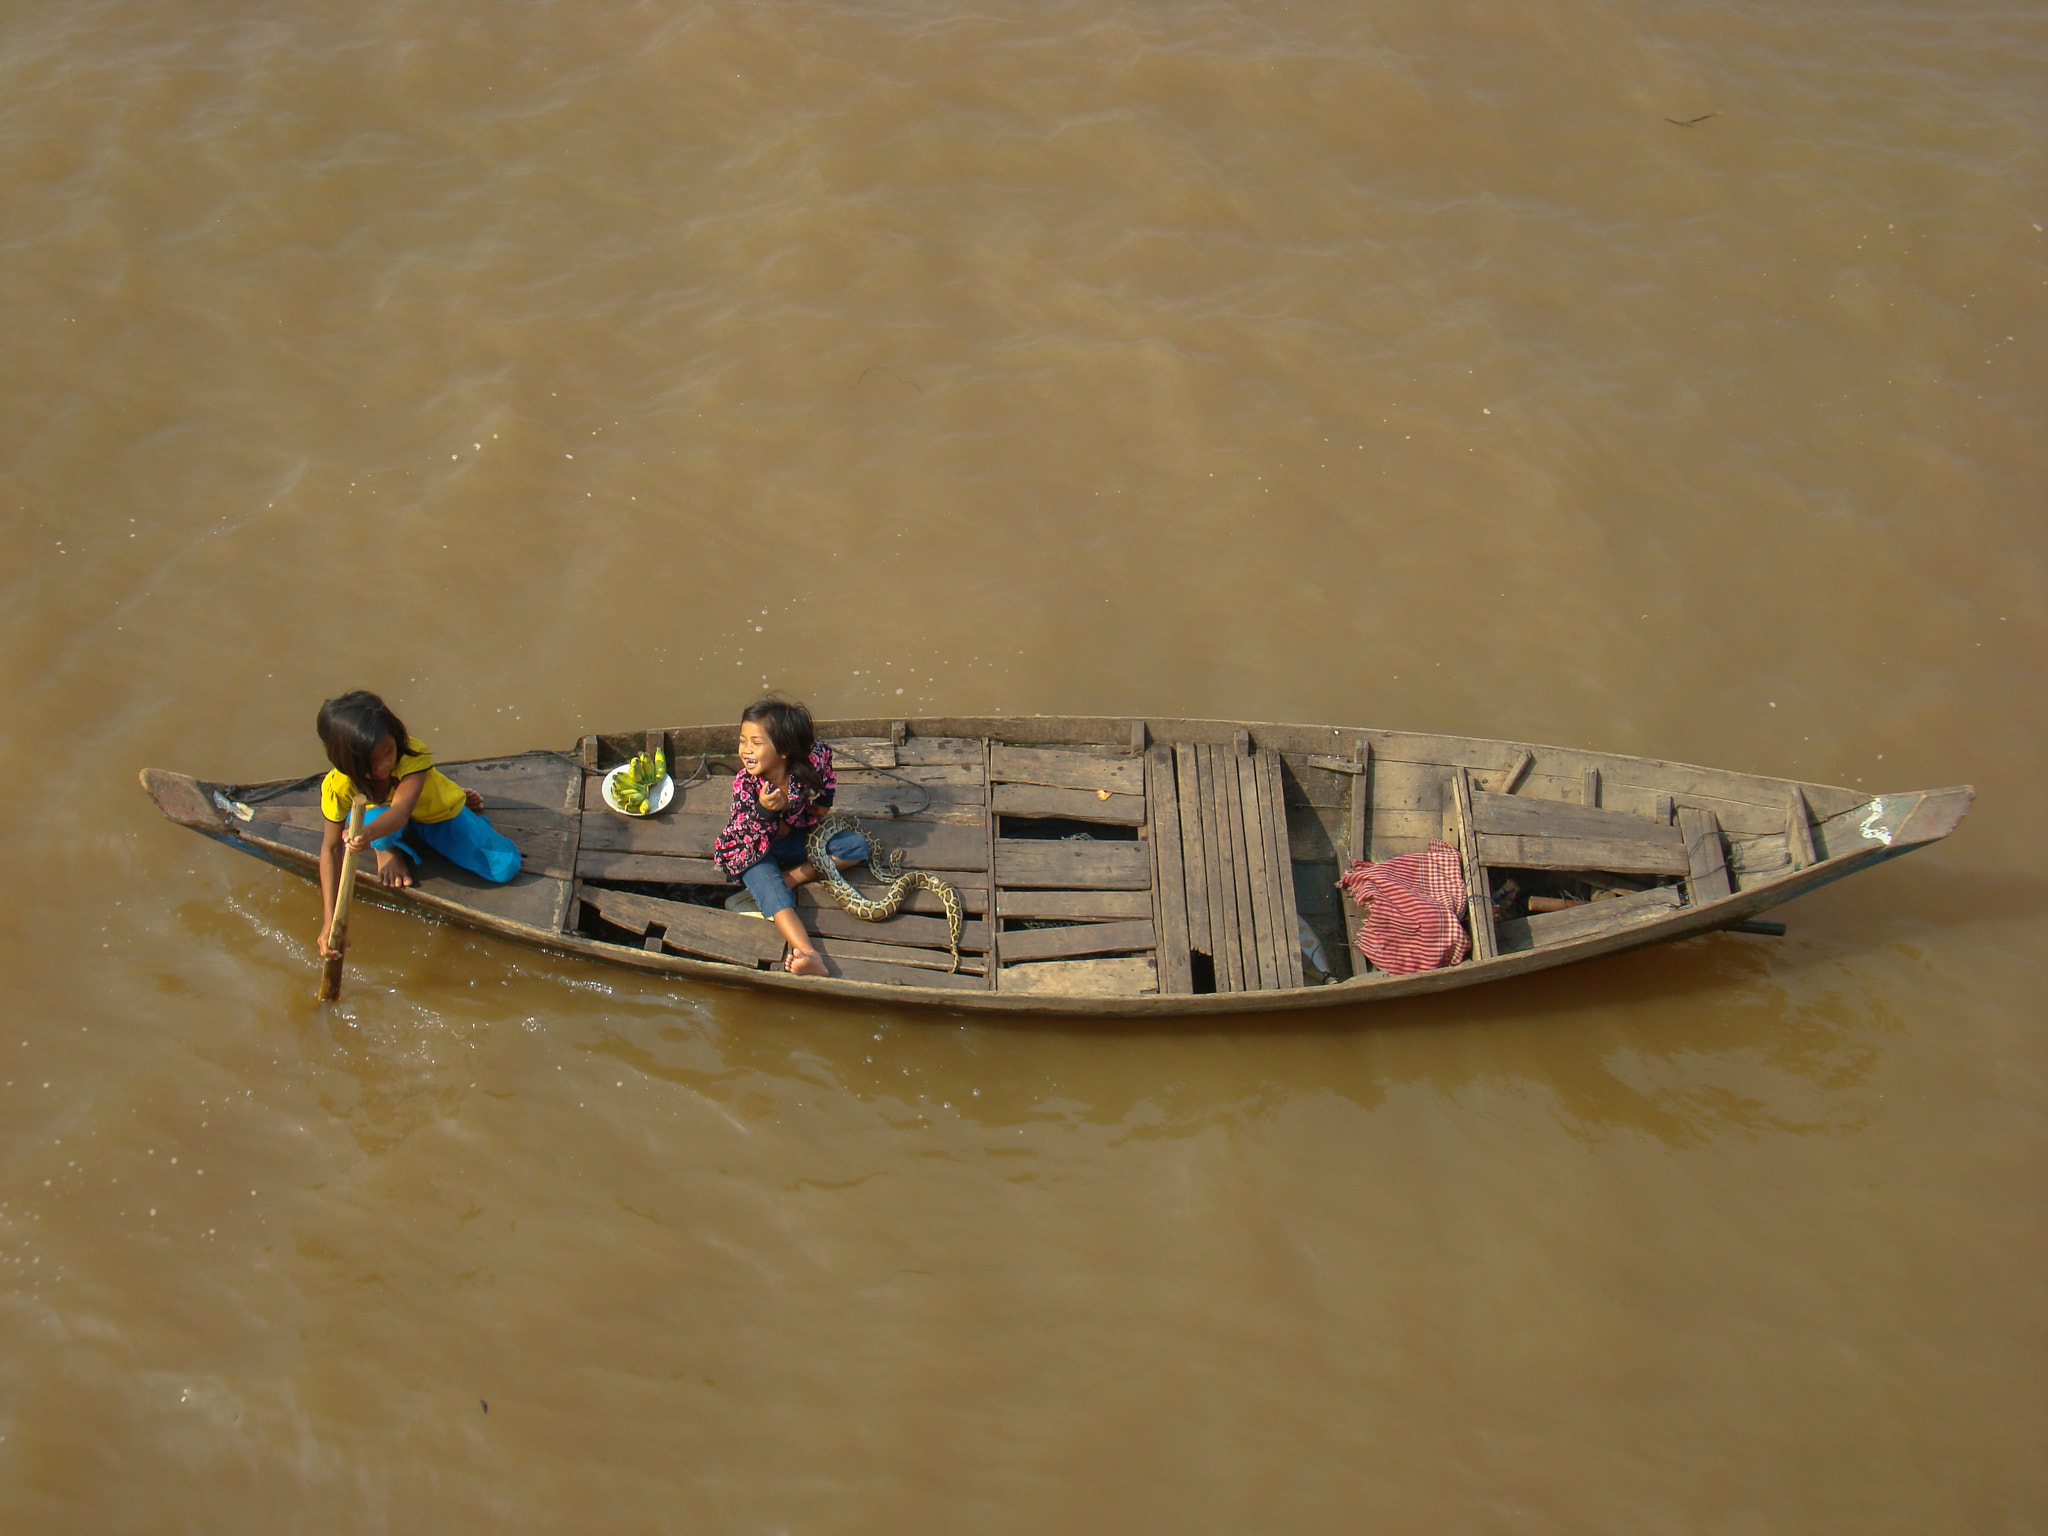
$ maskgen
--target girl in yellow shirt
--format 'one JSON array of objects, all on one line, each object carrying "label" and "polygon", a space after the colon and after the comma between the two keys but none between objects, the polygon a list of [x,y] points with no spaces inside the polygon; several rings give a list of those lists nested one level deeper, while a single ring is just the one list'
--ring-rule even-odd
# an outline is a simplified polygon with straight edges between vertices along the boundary
[{"label": "girl in yellow shirt", "polygon": [[402,839],[409,829],[446,858],[494,883],[505,883],[520,871],[519,850],[481,815],[482,796],[458,786],[435,767],[432,755],[376,694],[358,690],[324,702],[316,725],[332,767],[321,784],[324,824],[319,880],[324,904],[319,943],[323,957],[335,954],[327,942],[339,880],[345,826],[355,794],[367,800],[363,831],[350,843],[357,851],[374,850],[377,858],[376,878],[388,886],[412,886],[417,852]]}]

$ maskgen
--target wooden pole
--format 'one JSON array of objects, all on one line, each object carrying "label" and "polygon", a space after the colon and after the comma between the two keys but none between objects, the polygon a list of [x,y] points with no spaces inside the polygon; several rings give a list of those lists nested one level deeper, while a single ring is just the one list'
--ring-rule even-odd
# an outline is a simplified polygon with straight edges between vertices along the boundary
[{"label": "wooden pole", "polygon": [[324,1003],[337,1000],[340,992],[350,904],[354,887],[357,856],[353,841],[361,832],[365,806],[365,797],[358,795],[353,799],[344,839],[344,850],[338,882],[333,915],[327,937],[327,947],[336,952],[324,959],[323,972],[317,1000]]}]

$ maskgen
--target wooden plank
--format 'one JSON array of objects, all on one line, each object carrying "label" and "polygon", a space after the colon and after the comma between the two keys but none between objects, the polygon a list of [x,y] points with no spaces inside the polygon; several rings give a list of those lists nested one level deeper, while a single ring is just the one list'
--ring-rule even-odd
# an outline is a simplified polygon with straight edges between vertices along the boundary
[{"label": "wooden plank", "polygon": [[1008,930],[1003,937],[1004,964],[1064,957],[1156,949],[1158,932],[1150,918],[1126,922],[1085,923],[1059,928]]},{"label": "wooden plank", "polygon": [[1346,806],[1347,818],[1346,853],[1352,862],[1367,858],[1367,839],[1368,815],[1371,799],[1372,762],[1370,745],[1362,740],[1355,744],[1355,772]]},{"label": "wooden plank", "polygon": [[[984,840],[984,875],[990,905],[989,942],[985,963],[984,988],[993,991],[1000,986],[1003,922],[1000,912],[1001,890],[997,878],[999,821],[991,809],[985,812],[983,828]],[[980,766],[984,784],[989,781],[994,744],[985,739],[980,744]]]},{"label": "wooden plank", "polygon": [[1658,791],[1654,796],[1652,819],[1665,824],[1671,822],[1673,817],[1673,802],[1670,794]]},{"label": "wooden plank", "polygon": [[999,989],[1006,994],[1075,997],[1133,997],[1158,992],[1153,956],[1138,956],[1031,963],[1003,970]]},{"label": "wooden plank", "polygon": [[724,818],[699,815],[679,815],[670,810],[650,817],[628,817],[608,811],[584,813],[581,835],[583,849],[709,858],[716,840],[726,825]]},{"label": "wooden plank", "polygon": [[1107,758],[1074,751],[993,745],[988,770],[991,782],[1037,784],[1057,788],[1110,791],[1114,794],[1143,795],[1143,759],[1123,757]]},{"label": "wooden plank", "polygon": [[[1248,745],[1243,752],[1218,749],[1217,759],[1224,792],[1223,817],[1231,841],[1239,941],[1246,990],[1265,990],[1264,969],[1260,963],[1260,947],[1264,939],[1256,895],[1256,872],[1252,864],[1252,850],[1245,823],[1245,769],[1249,762]],[[1239,732],[1241,742],[1250,742],[1249,732]]]},{"label": "wooden plank", "polygon": [[1139,891],[1026,890],[1002,890],[999,897],[999,916],[1010,919],[1047,919],[1077,921],[1096,921],[1142,918],[1153,910],[1151,893]]},{"label": "wooden plank", "polygon": [[1802,869],[1816,862],[1816,851],[1812,833],[1809,809],[1802,789],[1794,784],[1788,791],[1786,810],[1786,844],[1792,869]]},{"label": "wooden plank", "polygon": [[[817,934],[880,944],[927,947],[945,954],[948,944],[948,924],[946,919],[898,913],[890,918],[874,921],[863,920],[831,903],[828,894],[822,902],[805,910],[804,919],[809,930]],[[969,919],[962,922],[961,951],[983,953],[988,947],[988,922]]]},{"label": "wooden plank", "polygon": [[1050,817],[1135,826],[1145,824],[1147,803],[1143,794],[1118,794],[1106,790],[1066,789],[1033,784],[997,783],[990,792],[990,802],[998,814],[1027,817]]},{"label": "wooden plank", "polygon": [[1472,935],[1472,959],[1481,962],[1495,958],[1498,953],[1487,869],[1473,826],[1474,817],[1468,768],[1454,768],[1447,782],[1445,808],[1446,840],[1460,850],[1468,891],[1468,920]]},{"label": "wooden plank", "polygon": [[1518,748],[1508,765],[1494,774],[1488,776],[1487,788],[1493,793],[1503,796],[1511,795],[1517,785],[1528,771],[1533,761],[1533,754],[1526,748]]},{"label": "wooden plank", "polygon": [[1016,839],[998,838],[995,842],[996,855],[994,884],[998,889],[1041,888],[1144,890],[1150,887],[1150,855],[1143,842],[1136,840],[1101,841]]},{"label": "wooden plank", "polygon": [[846,957],[826,957],[827,974],[844,980],[861,981],[887,985],[979,991],[986,989],[989,979],[980,973],[950,973],[942,969],[935,969]]},{"label": "wooden plank", "polygon": [[[937,894],[917,889],[906,898],[898,912],[927,916],[943,916],[943,905]],[[987,912],[987,888],[983,885],[954,882],[964,908],[970,915]],[[821,909],[831,908],[837,905],[819,882],[797,887],[794,893],[800,906]],[[863,869],[845,872],[851,884],[871,899],[878,899],[884,888]]]},{"label": "wooden plank", "polygon": [[1209,866],[1217,918],[1213,935],[1217,948],[1215,956],[1218,991],[1248,991],[1240,918],[1238,867],[1225,809],[1231,802],[1225,793],[1224,772],[1230,760],[1228,749],[1205,745],[1199,746],[1199,763],[1203,786],[1205,838],[1212,840],[1214,862]]},{"label": "wooden plank", "polygon": [[1594,766],[1587,766],[1582,773],[1581,795],[1580,802],[1584,808],[1598,808],[1600,804],[1600,770]]},{"label": "wooden plank", "polygon": [[877,840],[890,851],[902,853],[905,868],[939,871],[984,871],[986,867],[987,832],[985,826],[946,824],[910,820],[866,825],[872,846]]},{"label": "wooden plank", "polygon": [[1179,742],[1172,749],[1182,840],[1182,868],[1187,890],[1187,912],[1190,950],[1212,956],[1211,917],[1213,909],[1209,857],[1204,839],[1195,746]]},{"label": "wooden plank", "polygon": [[874,769],[894,769],[898,764],[898,748],[892,740],[885,738],[838,738],[826,740],[826,745],[831,749],[835,770],[841,765]]},{"label": "wooden plank", "polygon": [[1258,757],[1264,776],[1261,810],[1271,842],[1272,902],[1278,934],[1277,959],[1282,986],[1296,988],[1305,984],[1292,861],[1289,856],[1288,815],[1283,791],[1280,753],[1265,749]]},{"label": "wooden plank", "polygon": [[979,737],[923,737],[912,735],[897,745],[898,766],[946,764],[968,765],[978,770],[985,767],[986,745]]},{"label": "wooden plank", "polygon": [[1180,824],[1177,787],[1172,748],[1162,743],[1147,752],[1146,801],[1150,808],[1150,847],[1154,858],[1153,887],[1154,919],[1159,939],[1158,987],[1166,993],[1193,993],[1188,927],[1187,893],[1182,862],[1183,841]]},{"label": "wooden plank", "polygon": [[1655,887],[1627,896],[1590,902],[1564,911],[1536,914],[1500,923],[1498,931],[1500,950],[1503,955],[1610,934],[1662,918],[1683,904],[1682,894],[1674,887]]},{"label": "wooden plank", "polygon": [[1276,946],[1277,916],[1272,908],[1271,844],[1261,814],[1257,758],[1237,756],[1231,764],[1237,780],[1237,823],[1242,839],[1243,862],[1241,875],[1251,919],[1252,942],[1245,957],[1248,983],[1255,973],[1259,990],[1277,990],[1281,984],[1282,969]]},{"label": "wooden plank", "polygon": [[1141,756],[1148,750],[1148,725],[1143,719],[1134,719],[1129,722],[1128,752],[1133,756]]},{"label": "wooden plank", "polygon": [[1688,873],[1687,853],[1681,844],[1629,840],[1479,834],[1476,847],[1482,862],[1492,868],[1511,868],[1604,871],[1622,873],[1682,875]]},{"label": "wooden plank", "polygon": [[[901,966],[924,974],[932,971],[947,972],[952,963],[950,950],[881,944],[835,935],[820,935],[814,931],[812,942],[819,953],[833,960],[870,962]],[[981,977],[983,973],[983,960],[963,953],[957,974]]]},{"label": "wooden plank", "polygon": [[1655,842],[1676,845],[1681,841],[1678,830],[1646,818],[1559,802],[1473,791],[1474,831],[1485,834]]},{"label": "wooden plank", "polygon": [[578,852],[574,872],[578,879],[647,882],[670,884],[732,884],[730,878],[715,862],[672,855],[628,853],[585,847]]},{"label": "wooden plank", "polygon": [[757,918],[637,894],[586,887],[581,899],[608,922],[643,936],[651,926],[664,929],[664,947],[680,952],[744,964],[778,960],[783,953],[784,943],[772,924]]},{"label": "wooden plank", "polygon": [[1698,906],[1733,894],[1719,823],[1711,812],[1686,805],[1678,810],[1679,827],[1684,836],[1689,878],[1688,890],[1693,904]]}]

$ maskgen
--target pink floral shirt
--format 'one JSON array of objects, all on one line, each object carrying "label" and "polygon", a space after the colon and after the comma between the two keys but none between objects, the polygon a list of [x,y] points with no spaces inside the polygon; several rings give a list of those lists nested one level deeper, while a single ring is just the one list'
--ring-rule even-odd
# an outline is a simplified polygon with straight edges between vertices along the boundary
[{"label": "pink floral shirt", "polygon": [[770,844],[775,838],[814,827],[831,809],[836,793],[836,781],[831,750],[825,742],[816,742],[808,758],[822,780],[823,790],[813,793],[791,775],[788,785],[789,805],[778,821],[760,808],[758,795],[769,786],[765,779],[742,770],[734,779],[731,819],[714,844],[714,859],[729,876],[737,880],[747,868],[767,857]]}]

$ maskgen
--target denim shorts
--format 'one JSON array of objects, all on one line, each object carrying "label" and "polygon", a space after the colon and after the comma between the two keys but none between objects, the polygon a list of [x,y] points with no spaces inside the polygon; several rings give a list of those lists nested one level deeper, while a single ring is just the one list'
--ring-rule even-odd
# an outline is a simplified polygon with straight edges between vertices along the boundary
[{"label": "denim shorts", "polygon": [[[807,832],[795,832],[771,842],[767,855],[743,871],[741,881],[755,899],[763,916],[772,920],[777,914],[794,907],[794,896],[782,878],[782,870],[802,865],[807,859]],[[837,860],[864,861],[869,853],[866,838],[849,828],[841,828],[826,843],[828,853]]]}]

